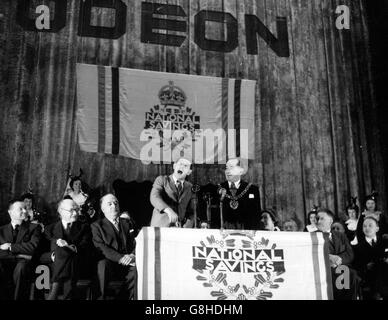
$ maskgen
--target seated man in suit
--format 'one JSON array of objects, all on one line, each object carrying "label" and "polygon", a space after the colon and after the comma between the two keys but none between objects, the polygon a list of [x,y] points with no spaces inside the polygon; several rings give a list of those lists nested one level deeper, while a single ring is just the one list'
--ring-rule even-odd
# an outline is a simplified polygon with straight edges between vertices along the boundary
[{"label": "seated man in suit", "polygon": [[169,176],[166,175],[157,177],[153,185],[150,195],[150,200],[154,208],[150,226],[159,227],[182,226],[185,228],[191,228],[194,226],[193,209],[193,199],[192,184],[184,179],[191,174],[191,161],[181,158],[173,164],[174,172]]},{"label": "seated man in suit", "polygon": [[358,239],[358,244],[354,247],[355,255],[355,266],[364,283],[364,299],[370,299],[379,300],[383,298],[387,291],[388,273],[386,252],[388,251],[388,241],[383,238],[381,234],[378,234],[379,228],[379,223],[372,215],[364,218],[363,227],[363,237]]},{"label": "seated man in suit", "polygon": [[35,254],[41,237],[41,226],[25,221],[27,212],[24,202],[18,200],[14,200],[9,204],[8,212],[11,219],[10,223],[4,226],[0,227],[0,299],[10,299],[11,297],[7,297],[6,293],[14,292],[13,297],[15,300],[28,298],[28,279],[31,274],[32,264],[31,260]]},{"label": "seated man in suit", "polygon": [[247,230],[258,230],[261,210],[260,201],[260,195],[258,187],[245,181],[241,180],[241,176],[247,172],[240,164],[240,159],[230,159],[226,164],[225,174],[227,181],[220,184],[221,190],[225,191],[225,198],[223,202],[224,229]]},{"label": "seated man in suit", "polygon": [[[319,209],[316,215],[318,232],[324,232],[327,236],[325,238],[328,249],[330,263],[332,275],[334,299],[342,300],[345,299],[350,299],[355,300],[357,296],[357,285],[358,277],[356,271],[351,267],[354,257],[354,253],[345,233],[341,233],[336,231],[332,231],[331,227],[334,221],[334,215],[329,209]],[[338,287],[337,277],[343,273],[336,273],[338,266],[347,266],[349,273],[349,289]]]},{"label": "seated man in suit", "polygon": [[120,280],[125,279],[125,287],[123,291],[123,298],[128,299],[136,299],[136,281],[135,252],[134,226],[131,224],[131,220],[120,217],[120,210],[117,198],[113,194],[108,194],[101,198],[100,203],[101,209],[105,217],[95,222],[91,225],[93,237],[93,243],[101,255],[102,260],[99,261],[97,269],[101,293],[101,299],[105,299],[106,293],[105,287],[110,280]]},{"label": "seated man in suit", "polygon": [[63,285],[63,293],[64,299],[71,299],[75,297],[75,292],[77,280],[79,279],[80,275],[84,276],[88,268],[90,260],[90,254],[92,246],[92,240],[90,228],[88,224],[77,221],[78,217],[79,209],[78,205],[72,199],[65,199],[60,201],[57,211],[60,217],[59,221],[46,227],[45,233],[45,237],[50,243],[50,257],[52,261],[51,270],[52,268],[52,287],[47,300],[56,300],[60,285]]}]

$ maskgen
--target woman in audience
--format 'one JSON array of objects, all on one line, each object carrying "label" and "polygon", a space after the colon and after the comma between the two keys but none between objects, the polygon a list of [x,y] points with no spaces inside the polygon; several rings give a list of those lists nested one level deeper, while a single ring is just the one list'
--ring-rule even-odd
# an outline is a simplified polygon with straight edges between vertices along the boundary
[{"label": "woman in audience", "polygon": [[308,214],[308,220],[309,224],[307,225],[306,226],[304,230],[306,232],[314,232],[318,230],[316,224],[317,207],[315,205],[314,207]]},{"label": "woman in audience", "polygon": [[289,219],[283,223],[283,231],[292,232],[298,232],[298,226],[295,220],[293,219]]},{"label": "woman in audience", "polygon": [[67,195],[71,197],[74,202],[79,206],[82,207],[85,203],[88,198],[88,195],[82,191],[82,182],[80,178],[81,177],[75,177],[71,179],[70,184],[70,191]]},{"label": "woman in audience", "polygon": [[358,221],[356,233],[358,239],[363,237],[363,223],[366,217],[372,217],[377,220],[379,225],[379,229],[378,234],[383,236],[384,238],[388,238],[388,227],[386,219],[383,213],[377,209],[377,193],[373,192],[372,194],[366,197],[365,202],[365,210],[361,214]]},{"label": "woman in audience", "polygon": [[278,221],[276,217],[276,214],[273,209],[262,210],[259,226],[260,224],[259,230],[270,231],[282,231],[277,227]]},{"label": "woman in audience", "polygon": [[27,212],[25,221],[28,221],[35,224],[40,224],[42,228],[43,231],[44,229],[44,225],[47,223],[45,215],[40,212],[36,210],[35,206],[34,195],[30,192],[28,192],[21,196],[21,201],[23,201],[26,207]]},{"label": "woman in audience", "polygon": [[352,245],[357,243],[356,234],[358,220],[359,212],[359,208],[357,205],[357,197],[352,197],[351,200],[350,204],[347,206],[346,211],[345,231],[348,238],[348,239]]}]

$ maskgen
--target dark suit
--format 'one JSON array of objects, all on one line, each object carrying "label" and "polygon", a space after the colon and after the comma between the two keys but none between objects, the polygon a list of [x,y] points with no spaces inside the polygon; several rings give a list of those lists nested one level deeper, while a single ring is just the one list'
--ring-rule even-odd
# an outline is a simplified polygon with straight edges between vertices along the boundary
[{"label": "dark suit", "polygon": [[124,296],[131,299],[135,297],[136,285],[136,268],[131,266],[124,266],[119,264],[120,259],[125,255],[135,253],[134,227],[128,219],[119,218],[119,231],[117,231],[113,224],[108,219],[104,218],[97,221],[91,225],[94,245],[101,255],[101,259],[98,263],[98,274],[100,285],[101,295],[104,299],[106,292],[105,288],[108,282],[115,277],[119,280],[126,279]]},{"label": "dark suit", "polygon": [[[92,266],[90,265],[91,259],[92,239],[90,227],[87,223],[82,223],[78,221],[73,222],[68,232],[65,231],[61,220],[55,223],[46,227],[45,232],[45,237],[50,243],[50,250],[49,255],[54,254],[55,256],[54,262],[51,264],[52,274],[52,283],[63,283],[64,287],[64,299],[71,298],[78,280],[80,276],[87,277],[91,275],[88,272]],[[59,239],[65,240],[69,245],[74,245],[77,250],[76,252],[66,247],[59,247],[56,242]]]},{"label": "dark suit", "polygon": [[[5,291],[8,283],[14,290],[14,299],[26,299],[28,296],[28,283],[27,281],[31,274],[33,264],[32,262],[41,237],[41,227],[36,224],[32,224],[28,222],[24,222],[20,225],[16,240],[13,236],[13,228],[11,223],[4,226],[0,227],[0,244],[11,243],[11,251],[6,251],[0,250],[0,297],[6,298],[5,293],[6,292],[1,292],[2,288]],[[13,279],[13,283],[10,284],[10,279]],[[21,257],[20,255],[24,255],[26,257]]]},{"label": "dark suit", "polygon": [[382,294],[388,289],[388,269],[387,264],[383,261],[386,255],[385,251],[388,247],[387,241],[383,240],[381,236],[378,236],[375,245],[373,246],[367,242],[364,235],[364,237],[358,239],[358,243],[355,247],[355,261],[354,266],[363,280],[366,286],[371,289],[371,298],[375,292]]},{"label": "dark suit", "polygon": [[169,227],[170,225],[168,214],[161,212],[168,207],[178,214],[179,220],[183,225],[188,218],[192,222],[186,226],[191,228],[193,224],[193,194],[191,190],[192,186],[191,182],[185,181],[183,185],[183,190],[180,196],[178,196],[178,191],[173,178],[173,174],[169,176],[160,176],[156,178],[151,191],[150,198],[151,203],[154,207],[153,213],[150,225],[154,227]]},{"label": "dark suit", "polygon": [[332,238],[330,241],[328,234],[325,238],[328,249],[329,254],[339,256],[342,260],[342,265],[349,267],[349,289],[338,289],[336,283],[336,279],[340,275],[336,273],[337,268],[331,267],[332,272],[333,286],[334,299],[339,300],[349,300],[347,299],[355,300],[357,296],[357,288],[358,278],[357,274],[355,270],[351,268],[354,258],[354,254],[353,250],[345,233],[332,232]]},{"label": "dark suit", "polygon": [[[238,201],[238,208],[234,210],[230,206],[230,199],[226,196],[223,202],[223,209],[224,227],[225,229],[248,230],[259,230],[259,224],[261,208],[260,203],[260,195],[258,187],[254,185],[251,185],[246,193]],[[241,180],[240,184],[235,196],[237,197],[247,188],[248,184],[246,181]],[[227,190],[227,195],[232,196],[229,186],[228,180],[220,184],[220,187]]]}]

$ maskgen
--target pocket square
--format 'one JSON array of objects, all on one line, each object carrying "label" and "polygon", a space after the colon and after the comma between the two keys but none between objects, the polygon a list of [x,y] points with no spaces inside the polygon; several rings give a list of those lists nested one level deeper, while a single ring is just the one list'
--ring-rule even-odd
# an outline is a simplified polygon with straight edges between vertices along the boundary
[{"label": "pocket square", "polygon": [[254,194],[249,194],[249,199],[254,199],[255,198]]}]

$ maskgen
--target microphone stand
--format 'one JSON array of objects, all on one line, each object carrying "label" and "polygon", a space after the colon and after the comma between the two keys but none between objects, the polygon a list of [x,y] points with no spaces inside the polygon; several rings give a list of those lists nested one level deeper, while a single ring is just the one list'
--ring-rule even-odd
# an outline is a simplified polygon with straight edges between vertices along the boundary
[{"label": "microphone stand", "polygon": [[220,218],[221,230],[225,229],[224,228],[223,210],[223,205],[224,197],[225,196],[221,195],[220,202]]},{"label": "microphone stand", "polygon": [[210,192],[205,194],[204,199],[206,202],[206,206],[207,224],[209,229],[211,229],[211,205],[212,197]]},{"label": "microphone stand", "polygon": [[191,190],[193,194],[193,201],[194,219],[194,229],[198,228],[197,227],[197,209],[198,199],[197,194],[200,190],[200,186],[197,184],[193,184]]}]

